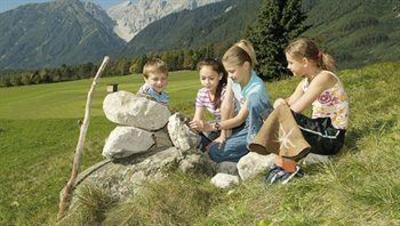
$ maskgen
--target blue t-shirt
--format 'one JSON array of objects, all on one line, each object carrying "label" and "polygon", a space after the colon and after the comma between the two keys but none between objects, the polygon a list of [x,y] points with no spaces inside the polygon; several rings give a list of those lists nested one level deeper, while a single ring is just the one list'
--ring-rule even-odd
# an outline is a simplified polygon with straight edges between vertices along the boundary
[{"label": "blue t-shirt", "polygon": [[137,93],[137,95],[142,96],[148,96],[152,98],[157,102],[164,105],[168,105],[169,101],[169,97],[167,93],[163,91],[160,93],[159,93],[153,88],[149,85],[145,83],[139,90]]},{"label": "blue t-shirt", "polygon": [[246,124],[245,126],[248,130],[247,143],[249,144],[254,138],[262,126],[264,121],[268,116],[272,112],[273,108],[270,102],[269,95],[266,86],[262,80],[258,77],[254,70],[253,72],[252,70],[250,79],[248,83],[242,88],[239,83],[232,82],[232,90],[235,98],[242,106],[247,100],[247,107],[249,114],[246,120]]}]

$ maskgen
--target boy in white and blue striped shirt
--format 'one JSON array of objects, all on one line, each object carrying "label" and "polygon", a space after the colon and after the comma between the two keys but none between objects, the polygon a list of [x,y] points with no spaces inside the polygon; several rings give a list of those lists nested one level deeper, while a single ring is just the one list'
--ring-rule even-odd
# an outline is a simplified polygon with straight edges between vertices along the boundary
[{"label": "boy in white and blue striped shirt", "polygon": [[168,106],[169,98],[168,94],[164,91],[168,83],[168,68],[166,63],[160,59],[156,58],[148,61],[144,66],[143,71],[143,75],[145,82],[145,84],[141,86],[136,95],[147,97],[161,104]]}]

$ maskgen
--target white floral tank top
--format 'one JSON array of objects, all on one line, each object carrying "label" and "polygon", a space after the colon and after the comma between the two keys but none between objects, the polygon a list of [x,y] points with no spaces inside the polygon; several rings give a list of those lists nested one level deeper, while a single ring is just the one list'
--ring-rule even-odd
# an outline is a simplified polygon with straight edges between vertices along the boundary
[{"label": "white floral tank top", "polygon": [[[346,129],[348,125],[349,110],[349,106],[348,97],[345,91],[342,83],[336,75],[331,72],[328,72],[336,78],[337,82],[333,87],[323,91],[320,95],[312,104],[312,119],[330,117],[333,126],[337,129]],[[307,78],[303,80],[303,91],[305,92],[309,86],[309,82]]]}]

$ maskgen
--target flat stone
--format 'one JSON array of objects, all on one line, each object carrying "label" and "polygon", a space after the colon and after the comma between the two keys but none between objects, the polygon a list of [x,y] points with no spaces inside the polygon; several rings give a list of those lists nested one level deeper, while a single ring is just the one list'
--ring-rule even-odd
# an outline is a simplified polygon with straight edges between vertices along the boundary
[{"label": "flat stone", "polygon": [[114,93],[107,95],[103,103],[103,109],[106,116],[108,120],[117,124],[122,125],[131,126],[147,130],[156,130],[160,129],[166,125],[171,114],[168,107],[146,98],[137,96],[132,93],[125,91],[119,91]]},{"label": "flat stone", "polygon": [[109,159],[116,159],[123,158],[127,157],[136,153],[140,153],[148,151],[155,142],[153,138],[153,134],[147,131],[133,127],[118,126],[112,131],[106,141],[105,145],[103,149],[103,156]]}]

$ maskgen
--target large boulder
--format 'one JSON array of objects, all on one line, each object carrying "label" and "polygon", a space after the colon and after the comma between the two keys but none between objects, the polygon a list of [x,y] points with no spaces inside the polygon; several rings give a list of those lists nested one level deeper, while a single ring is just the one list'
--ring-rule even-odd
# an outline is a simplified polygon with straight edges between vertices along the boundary
[{"label": "large boulder", "polygon": [[120,125],[131,126],[148,130],[157,130],[165,126],[168,121],[168,119],[171,114],[167,107],[154,101],[148,99],[144,97],[140,97],[126,91],[120,91],[107,95],[103,103],[103,109],[107,118],[111,121]]},{"label": "large boulder", "polygon": [[[187,165],[188,161],[192,163],[187,172],[193,172],[200,173],[207,172],[212,175],[214,172],[205,155],[199,153],[195,150],[187,151],[184,155],[180,150],[175,147],[171,147],[166,149],[160,149],[126,158],[115,161],[105,160],[96,164],[79,174],[76,184],[77,190],[88,184],[94,185],[105,193],[117,201],[126,200],[127,197],[138,193],[143,188],[143,184],[149,181],[156,181],[167,177],[169,172],[176,170],[182,169],[182,165]],[[77,197],[73,195],[73,204],[77,202]]]},{"label": "large boulder", "polygon": [[169,117],[169,121],[167,126],[168,128],[168,132],[174,146],[178,148],[183,151],[186,151],[190,149],[195,148],[199,145],[200,140],[200,136],[197,133],[190,129],[190,128],[187,124],[187,119],[180,113],[175,113],[175,114]]},{"label": "large boulder", "polygon": [[140,129],[134,127],[130,127],[118,126],[111,132],[107,140],[103,149],[103,156],[109,159],[117,159],[124,158],[136,153],[140,153],[148,151],[155,142],[153,138],[153,133]]},{"label": "large boulder", "polygon": [[238,171],[240,177],[243,181],[255,176],[260,173],[265,172],[266,172],[267,169],[271,168],[274,163],[275,163],[275,159],[276,155],[275,154],[263,155],[253,152],[249,152],[248,154],[242,157],[239,161],[237,165]]}]

